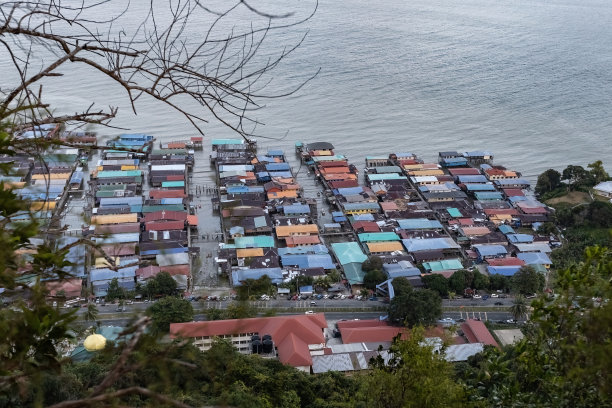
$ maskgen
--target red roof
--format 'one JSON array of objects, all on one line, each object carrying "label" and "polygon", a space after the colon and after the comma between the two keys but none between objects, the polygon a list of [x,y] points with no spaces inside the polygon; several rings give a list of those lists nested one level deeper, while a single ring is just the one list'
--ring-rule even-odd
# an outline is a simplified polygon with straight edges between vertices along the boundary
[{"label": "red roof", "polygon": [[326,161],[320,162],[318,163],[318,167],[322,168],[335,167],[342,167],[347,166],[347,161],[345,160],[338,160],[336,161]]},{"label": "red roof", "polygon": [[353,223],[353,229],[356,230],[362,229],[365,232],[380,232],[380,229],[377,223],[372,221],[357,221]]},{"label": "red roof", "polygon": [[145,223],[145,231],[161,231],[180,230],[184,229],[185,225],[185,221],[153,221]]},{"label": "red roof", "polygon": [[481,174],[479,170],[474,168],[458,168],[454,169],[450,169],[448,170],[450,174],[454,176],[463,175],[479,175]]},{"label": "red roof", "polygon": [[60,281],[47,281],[43,283],[49,291],[49,296],[57,296],[57,292],[61,290],[63,291],[66,298],[73,298],[81,296],[82,288],[82,278],[73,278],[69,279]]},{"label": "red roof", "polygon": [[378,319],[367,319],[365,320],[343,320],[337,322],[338,329],[354,328],[373,327],[378,327],[382,326],[387,327],[390,325],[386,321],[382,321]]},{"label": "red roof", "polygon": [[515,209],[511,208],[507,208],[505,209],[484,209],[485,214],[490,216],[491,215],[518,215],[518,211]]},{"label": "red roof", "polygon": [[174,338],[181,336],[186,338],[195,337],[228,335],[246,333],[256,333],[260,335],[270,334],[277,348],[279,360],[284,363],[296,366],[308,366],[312,364],[308,344],[325,344],[323,329],[328,326],[323,313],[316,314],[269,317],[182,323],[171,323],[170,328],[170,335]]},{"label": "red roof", "polygon": [[321,243],[320,239],[318,235],[311,235],[307,236],[289,236],[285,239],[286,241],[287,246],[292,247],[292,246],[301,245],[319,244]]},{"label": "red roof", "polygon": [[328,183],[330,187],[334,189],[343,188],[358,187],[358,183],[357,180],[339,180],[337,181],[331,181]]},{"label": "red roof", "polygon": [[496,347],[499,347],[498,343],[495,340],[485,325],[482,321],[469,319],[461,325],[461,327],[466,337],[470,343],[482,343],[486,345],[492,345]]},{"label": "red roof", "polygon": [[95,230],[95,234],[110,234],[125,233],[129,233],[140,232],[140,223],[122,223],[124,224],[104,225],[96,225]]},{"label": "red roof", "polygon": [[474,220],[471,218],[459,218],[458,221],[461,226],[469,226],[474,225]]},{"label": "red roof", "polygon": [[171,275],[182,275],[189,276],[190,272],[190,268],[189,265],[185,264],[181,264],[177,265],[171,265],[161,266],[160,268],[160,272],[166,272],[170,274]]},{"label": "red roof", "polygon": [[198,224],[198,217],[195,215],[187,215],[187,221],[190,226],[197,226]]},{"label": "red roof", "polygon": [[376,342],[390,342],[399,334],[403,334],[402,338],[406,336],[407,330],[403,328],[390,326],[382,326],[378,327],[373,327],[351,328],[341,330],[342,339],[344,344],[351,343]]},{"label": "red roof", "polygon": [[154,221],[167,220],[176,221],[180,221],[185,222],[187,219],[187,212],[177,211],[164,210],[148,213],[144,216],[143,221],[146,223]]},{"label": "red roof", "polygon": [[185,192],[181,190],[155,190],[155,189],[149,191],[149,196],[151,199],[174,198],[185,198],[186,196]]},{"label": "red roof", "polygon": [[547,214],[548,210],[544,207],[524,207],[519,205],[519,206],[521,210],[524,214]]},{"label": "red roof", "polygon": [[193,142],[200,142],[200,144],[203,140],[203,137],[201,136],[194,136],[196,137],[192,137],[189,139]]},{"label": "red roof", "polygon": [[146,267],[140,268],[135,271],[136,276],[142,279],[148,279],[157,275],[160,271],[160,267],[158,266],[151,265]]},{"label": "red roof", "polygon": [[499,258],[487,259],[487,263],[492,266],[522,266],[526,263],[524,261],[518,258],[510,257],[507,257],[503,258]]},{"label": "red roof", "polygon": [[385,201],[387,202],[381,202],[380,205],[382,210],[385,211],[394,211],[398,210],[398,206],[395,202],[389,201]]},{"label": "red roof", "polygon": [[520,189],[502,189],[504,193],[507,197],[520,196],[525,196],[524,192]]},{"label": "red roof", "polygon": [[166,178],[167,181],[181,181],[185,179],[184,174],[180,174],[182,175],[167,175]]}]

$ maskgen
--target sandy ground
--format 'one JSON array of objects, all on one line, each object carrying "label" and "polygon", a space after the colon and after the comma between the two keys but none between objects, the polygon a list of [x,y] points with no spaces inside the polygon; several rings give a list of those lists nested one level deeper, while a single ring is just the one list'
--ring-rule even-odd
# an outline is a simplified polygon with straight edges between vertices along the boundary
[{"label": "sandy ground", "polygon": [[511,344],[521,340],[524,336],[520,329],[501,329],[499,330],[494,330],[494,332],[502,344],[503,346]]}]

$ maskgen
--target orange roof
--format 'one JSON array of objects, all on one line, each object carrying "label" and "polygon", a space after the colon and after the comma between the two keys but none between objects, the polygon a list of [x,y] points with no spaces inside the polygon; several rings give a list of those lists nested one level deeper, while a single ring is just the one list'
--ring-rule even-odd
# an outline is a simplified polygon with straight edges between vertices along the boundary
[{"label": "orange roof", "polygon": [[323,313],[318,314],[267,317],[242,319],[180,323],[171,323],[170,328],[170,335],[174,338],[183,336],[187,338],[209,336],[216,336],[249,333],[257,333],[261,335],[270,334],[277,348],[279,360],[284,363],[296,366],[309,366],[312,362],[308,346],[314,344],[322,344],[326,342],[322,330],[328,326]]},{"label": "orange roof", "polygon": [[82,286],[82,278],[74,278],[61,281],[47,281],[43,283],[49,291],[49,296],[56,296],[58,291],[63,290],[66,298],[72,298],[81,296]]},{"label": "orange roof", "polygon": [[247,248],[245,249],[238,249],[236,250],[236,254],[238,258],[253,257],[264,256],[264,253],[263,248]]},{"label": "orange roof", "polygon": [[367,245],[370,253],[387,252],[400,251],[404,251],[404,248],[401,242],[397,241],[392,242],[376,242],[368,243]]},{"label": "orange roof", "polygon": [[349,343],[378,342],[390,342],[400,333],[404,339],[408,333],[407,329],[398,327],[388,326],[380,326],[378,327],[370,327],[348,328],[341,330],[342,341],[346,344]]},{"label": "orange roof", "polygon": [[486,345],[492,345],[499,348],[498,344],[493,337],[482,321],[469,319],[461,325],[461,327],[466,337],[470,343],[483,343]]},{"label": "orange roof", "polygon": [[285,191],[273,192],[269,192],[268,191],[267,196],[269,200],[276,198],[297,198],[298,194],[297,190],[287,190]]},{"label": "orange roof", "polygon": [[198,224],[198,216],[196,215],[187,215],[187,221],[190,226],[197,226]]},{"label": "orange roof", "polygon": [[277,237],[287,237],[291,235],[298,234],[318,234],[319,230],[317,224],[300,224],[296,225],[276,226],[276,233]]},{"label": "orange roof", "polygon": [[368,319],[364,320],[346,320],[337,322],[337,327],[341,330],[347,328],[372,327],[385,326],[389,326],[388,322],[382,320],[376,319]]},{"label": "orange roof", "polygon": [[473,227],[462,227],[461,230],[465,236],[477,236],[489,234],[491,232],[489,228],[484,226],[475,226]]}]

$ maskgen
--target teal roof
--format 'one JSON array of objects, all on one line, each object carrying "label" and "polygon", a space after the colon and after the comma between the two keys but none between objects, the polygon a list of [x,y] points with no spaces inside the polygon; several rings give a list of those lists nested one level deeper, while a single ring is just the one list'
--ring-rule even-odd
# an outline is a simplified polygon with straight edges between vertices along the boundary
[{"label": "teal roof", "polygon": [[316,156],[312,157],[313,162],[328,161],[339,161],[346,160],[346,157],[343,155],[333,155],[329,156]]},{"label": "teal roof", "polygon": [[383,174],[368,174],[367,176],[370,181],[389,180],[398,180],[402,179],[407,180],[407,177],[396,173],[387,173]]},{"label": "teal roof", "polygon": [[185,182],[183,181],[165,181],[163,182],[162,183],[162,187],[183,187],[185,186]]},{"label": "teal roof", "polygon": [[390,158],[387,156],[366,156],[366,160],[387,160]]},{"label": "teal roof", "polygon": [[438,271],[447,270],[454,270],[463,269],[463,265],[459,259],[445,259],[447,260],[428,262],[423,262],[423,267],[428,271],[434,272]]},{"label": "teal roof", "polygon": [[364,233],[358,234],[359,240],[362,242],[376,242],[393,241],[397,241],[401,239],[396,233],[392,232],[376,232],[374,233]]},{"label": "teal roof", "polygon": [[373,168],[377,174],[390,173],[401,173],[402,171],[400,167],[392,165],[393,166],[378,166]]},{"label": "teal roof", "polygon": [[337,258],[342,265],[353,263],[361,263],[367,260],[367,256],[363,252],[361,248],[358,243],[354,242],[345,242],[341,243],[332,243],[331,245],[334,252]]},{"label": "teal roof", "polygon": [[257,236],[252,236],[238,237],[234,239],[235,247],[240,249],[245,248],[253,248],[274,247],[274,238],[271,236],[259,235]]},{"label": "teal roof", "polygon": [[463,216],[462,215],[458,208],[446,208],[447,212],[453,217],[455,218],[459,218]]},{"label": "teal roof", "polygon": [[343,266],[344,273],[348,282],[352,285],[357,284],[362,284],[364,279],[365,273],[362,269],[362,263],[350,263]]},{"label": "teal roof", "polygon": [[240,145],[245,143],[244,139],[213,139],[211,143],[213,145]]},{"label": "teal roof", "polygon": [[97,178],[110,178],[133,177],[138,177],[142,176],[142,171],[140,170],[128,170],[120,171],[122,170],[117,170],[115,171],[99,171],[97,174]]},{"label": "teal roof", "polygon": [[424,218],[417,218],[413,219],[403,219],[397,220],[400,228],[405,230],[434,229],[442,229],[443,227],[440,222],[436,220],[432,220]]}]

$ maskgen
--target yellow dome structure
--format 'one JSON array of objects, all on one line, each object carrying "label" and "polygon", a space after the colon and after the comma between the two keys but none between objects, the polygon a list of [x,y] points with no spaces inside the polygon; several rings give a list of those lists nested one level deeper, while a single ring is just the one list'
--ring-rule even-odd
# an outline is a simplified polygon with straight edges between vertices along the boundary
[{"label": "yellow dome structure", "polygon": [[92,334],[87,337],[84,342],[83,345],[86,350],[91,352],[94,351],[98,351],[104,349],[106,342],[106,338],[99,334]]}]

